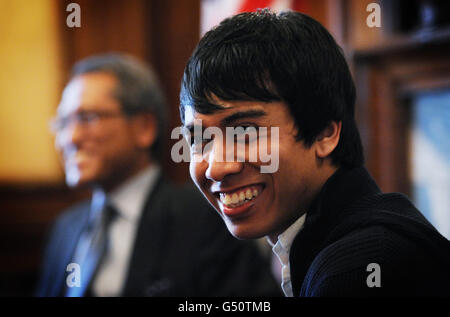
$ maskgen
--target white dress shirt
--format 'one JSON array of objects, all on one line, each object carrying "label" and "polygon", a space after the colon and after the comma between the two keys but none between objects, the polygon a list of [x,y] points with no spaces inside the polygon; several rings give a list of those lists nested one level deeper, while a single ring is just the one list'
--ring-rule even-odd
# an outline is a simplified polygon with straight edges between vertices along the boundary
[{"label": "white dress shirt", "polygon": [[271,244],[273,253],[277,256],[282,266],[281,271],[282,282],[281,283],[281,287],[286,297],[293,297],[290,269],[289,259],[290,249],[294,239],[298,233],[302,230],[306,217],[306,213],[300,217],[289,227],[281,234],[279,235],[276,243],[272,245],[271,240],[267,239],[270,244]]},{"label": "white dress shirt", "polygon": [[160,171],[159,166],[152,166],[147,168],[127,181],[112,192],[106,195],[110,203],[116,208],[118,214],[111,225],[109,233],[109,248],[92,284],[92,291],[94,296],[120,296],[123,288],[127,273],[136,234],[139,224],[141,215],[149,193],[154,185]]}]

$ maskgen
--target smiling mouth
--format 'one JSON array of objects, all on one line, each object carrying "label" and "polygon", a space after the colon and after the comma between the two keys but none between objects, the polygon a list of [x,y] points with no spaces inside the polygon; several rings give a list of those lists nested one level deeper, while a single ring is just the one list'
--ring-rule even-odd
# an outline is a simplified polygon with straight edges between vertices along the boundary
[{"label": "smiling mouth", "polygon": [[263,189],[263,185],[253,185],[249,186],[243,187],[231,192],[220,192],[219,195],[220,202],[227,208],[236,208],[254,200],[259,196]]}]

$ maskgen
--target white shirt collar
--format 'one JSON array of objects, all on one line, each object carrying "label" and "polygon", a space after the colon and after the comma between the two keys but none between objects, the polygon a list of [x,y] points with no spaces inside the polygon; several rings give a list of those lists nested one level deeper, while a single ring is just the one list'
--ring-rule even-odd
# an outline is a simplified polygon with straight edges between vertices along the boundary
[{"label": "white shirt collar", "polygon": [[290,226],[282,233],[278,236],[278,240],[274,245],[269,238],[270,237],[266,237],[268,242],[272,248],[276,246],[277,243],[279,243],[281,247],[287,251],[289,251],[293,241],[296,236],[303,226],[306,218],[306,213],[305,213],[300,217]]},{"label": "white shirt collar", "polygon": [[153,164],[128,180],[108,195],[111,202],[118,211],[122,217],[131,221],[137,221],[140,216],[148,195],[152,187],[154,186],[160,172],[160,167]]},{"label": "white shirt collar", "polygon": [[297,235],[303,228],[306,217],[306,213],[305,213],[300,217],[289,227],[281,234],[278,236],[278,240],[275,244],[271,243],[270,239],[267,239],[272,247],[272,251],[278,258],[282,266],[282,282],[281,287],[286,296],[293,297],[292,290],[292,286],[291,281],[289,259],[290,249],[294,239]]},{"label": "white shirt collar", "polygon": [[289,251],[291,246],[294,239],[298,233],[303,227],[306,216],[306,213],[299,218],[278,237],[278,239],[283,248]]}]

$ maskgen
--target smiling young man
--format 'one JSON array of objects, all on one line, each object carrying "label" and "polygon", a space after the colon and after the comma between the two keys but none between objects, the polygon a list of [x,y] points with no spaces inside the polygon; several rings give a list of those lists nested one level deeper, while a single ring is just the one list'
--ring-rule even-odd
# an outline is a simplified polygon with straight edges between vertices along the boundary
[{"label": "smiling young man", "polygon": [[[398,194],[383,194],[363,166],[363,150],[354,118],[355,88],[344,56],[332,37],[318,22],[303,14],[291,12],[277,14],[263,10],[253,13],[243,13],[225,20],[202,38],[186,66],[180,92],[180,112],[183,125],[187,129],[191,148],[190,174],[198,188],[223,219],[230,232],[239,239],[253,239],[267,236],[282,265],[282,287],[286,296],[356,296],[449,295],[449,242],[436,231],[404,195]],[[268,164],[261,159],[261,144],[266,144],[268,150],[277,152],[278,168],[270,173],[264,173],[261,168]],[[232,143],[222,137],[231,129],[256,130],[256,137],[235,138]],[[234,161],[226,158],[228,152],[237,148],[240,142],[245,144],[244,161],[234,154]],[[258,148],[258,159],[249,159],[249,152]],[[211,128],[220,129],[220,133],[204,133]]]}]

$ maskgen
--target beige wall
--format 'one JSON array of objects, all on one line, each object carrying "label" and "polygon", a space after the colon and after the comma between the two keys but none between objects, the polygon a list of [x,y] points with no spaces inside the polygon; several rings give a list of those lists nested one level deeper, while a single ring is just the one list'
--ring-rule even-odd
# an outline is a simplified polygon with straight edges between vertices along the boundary
[{"label": "beige wall", "polygon": [[58,102],[62,82],[61,63],[59,44],[56,5],[56,0],[0,0],[0,182],[4,183],[29,182],[57,182],[62,180],[62,172],[57,155],[53,147],[53,138],[48,128],[48,122],[54,112]]}]

